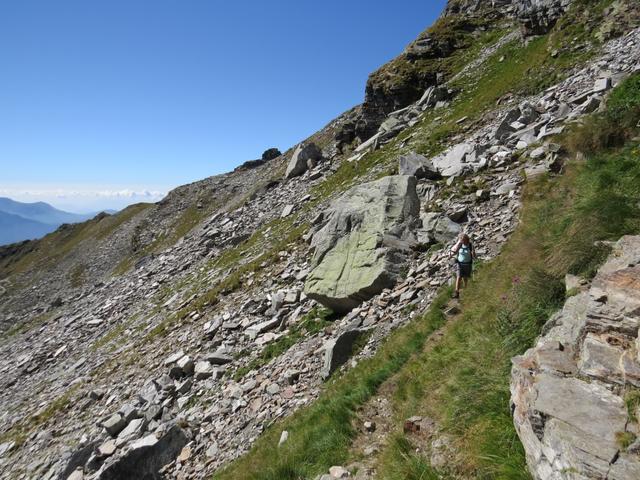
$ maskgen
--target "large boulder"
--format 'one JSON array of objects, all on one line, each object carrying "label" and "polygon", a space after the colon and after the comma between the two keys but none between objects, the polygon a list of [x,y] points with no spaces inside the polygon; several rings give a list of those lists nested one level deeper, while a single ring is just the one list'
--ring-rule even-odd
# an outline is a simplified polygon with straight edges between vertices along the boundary
[{"label": "large boulder", "polygon": [[637,453],[638,443],[629,445],[639,432],[638,417],[640,410],[632,404],[627,408],[624,397],[627,388],[640,388],[640,367],[638,331],[640,324],[640,237],[623,237],[616,245],[612,254],[599,271],[588,290],[568,299],[562,311],[550,319],[536,345],[522,356],[513,358],[511,393],[515,428],[525,449],[529,469],[534,479],[597,478],[628,480],[640,478],[640,457]]},{"label": "large boulder", "polygon": [[419,208],[415,177],[398,175],[386,177],[379,180],[354,187],[333,203],[323,217],[326,223],[314,234],[311,244],[315,249],[313,260],[314,268],[306,279],[305,294],[336,312],[342,313],[347,312],[384,289],[393,286],[400,277],[412,239],[412,230],[418,222]]},{"label": "large boulder", "polygon": [[422,226],[418,232],[418,239],[420,243],[427,244],[439,243],[446,245],[452,242],[458,237],[462,230],[461,226],[442,213],[426,213],[421,215]]},{"label": "large boulder", "polygon": [[294,152],[288,164],[285,174],[285,178],[288,179],[301,175],[307,171],[310,162],[319,162],[322,158],[322,153],[319,147],[313,143],[309,143],[306,145],[300,144]]}]

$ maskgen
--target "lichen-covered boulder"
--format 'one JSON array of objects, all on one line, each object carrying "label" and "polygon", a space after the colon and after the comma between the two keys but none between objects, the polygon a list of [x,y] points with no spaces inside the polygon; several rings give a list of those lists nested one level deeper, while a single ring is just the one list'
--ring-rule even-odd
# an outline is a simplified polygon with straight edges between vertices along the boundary
[{"label": "lichen-covered boulder", "polygon": [[636,480],[640,478],[640,442],[636,439],[640,428],[637,420],[640,409],[633,403],[625,405],[625,392],[640,389],[640,359],[638,355],[638,330],[640,326],[640,237],[623,237],[616,245],[612,254],[599,271],[588,290],[568,299],[562,311],[550,319],[535,347],[513,360],[511,384],[511,397],[515,427],[525,450],[530,472],[535,480],[585,479]]},{"label": "lichen-covered boulder", "polygon": [[314,234],[311,244],[315,248],[313,260],[314,267],[307,279],[304,292],[310,297],[336,312],[342,313],[347,312],[384,289],[393,286],[400,277],[410,247],[413,242],[412,231],[419,222],[419,201],[416,191],[416,177],[399,175],[386,177],[379,180],[354,187],[333,203],[323,217],[326,223]]}]

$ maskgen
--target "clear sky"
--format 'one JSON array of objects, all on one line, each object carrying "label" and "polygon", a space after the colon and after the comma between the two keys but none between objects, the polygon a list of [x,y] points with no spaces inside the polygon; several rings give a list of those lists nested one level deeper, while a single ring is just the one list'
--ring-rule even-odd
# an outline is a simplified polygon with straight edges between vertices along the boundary
[{"label": "clear sky", "polygon": [[0,195],[24,201],[44,200],[75,212],[119,207],[135,201],[156,200],[170,188],[232,169],[245,160],[259,158],[264,149],[274,146],[284,151],[363,99],[367,75],[395,56],[440,14],[446,0],[397,0],[393,2],[350,0],[219,1],[215,0],[18,0],[0,2]]}]

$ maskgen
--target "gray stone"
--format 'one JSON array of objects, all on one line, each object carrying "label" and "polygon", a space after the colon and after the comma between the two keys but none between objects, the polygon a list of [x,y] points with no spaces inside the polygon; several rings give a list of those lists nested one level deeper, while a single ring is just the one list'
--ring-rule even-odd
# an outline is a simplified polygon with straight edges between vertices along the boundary
[{"label": "gray stone", "polygon": [[195,366],[195,373],[194,378],[197,380],[203,380],[209,378],[213,375],[213,369],[209,361],[198,361]]},{"label": "gray stone", "polygon": [[441,176],[446,177],[459,176],[464,172],[471,169],[471,165],[476,162],[475,146],[467,143],[463,143],[454,146],[446,151],[441,155],[435,157],[431,160],[434,167]]},{"label": "gray stone", "polygon": [[213,353],[209,353],[204,356],[205,360],[206,360],[212,364],[217,365],[222,365],[230,363],[234,360],[232,357],[224,353],[220,352],[215,352]]},{"label": "gray stone", "polygon": [[428,179],[436,179],[440,178],[440,174],[436,170],[431,162],[425,157],[413,152],[407,154],[399,157],[399,175],[405,175],[414,176],[419,179],[425,178]]},{"label": "gray stone", "polygon": [[289,216],[293,211],[295,207],[296,206],[292,205],[289,204],[284,207],[281,214],[281,218],[285,218]]},{"label": "gray stone", "polygon": [[542,146],[533,150],[529,153],[529,157],[532,159],[536,160],[541,158],[545,156],[547,152],[547,151],[546,147]]},{"label": "gray stone", "polygon": [[152,479],[160,478],[159,473],[160,469],[175,459],[187,442],[187,438],[184,432],[177,426],[173,426],[159,439],[154,433],[132,443],[130,450],[98,475],[97,480]]},{"label": "gray stone", "polygon": [[322,152],[313,142],[306,145],[300,144],[294,152],[288,164],[285,174],[285,178],[288,179],[301,175],[308,169],[308,161],[310,160],[318,162],[322,159]]},{"label": "gray stone", "polygon": [[428,244],[438,242],[444,244],[448,244],[458,236],[462,230],[460,225],[449,218],[445,215],[440,213],[426,213],[421,215],[422,227],[418,233],[418,239],[421,243]]},{"label": "gray stone", "polygon": [[120,413],[116,413],[103,422],[103,426],[109,435],[115,437],[126,427],[127,423]]},{"label": "gray stone", "polygon": [[102,457],[106,457],[110,456],[114,454],[116,450],[116,444],[113,440],[109,440],[104,443],[98,447],[98,452]]},{"label": "gray stone", "polygon": [[328,341],[324,346],[324,360],[323,367],[321,371],[321,375],[323,379],[329,378],[332,373],[341,366],[348,361],[353,352],[353,347],[355,343],[364,332],[363,330],[356,329],[352,330],[348,330],[339,335],[335,338]]},{"label": "gray stone", "polygon": [[518,184],[509,182],[501,185],[496,189],[496,194],[499,195],[505,195],[517,189],[517,185]]},{"label": "gray stone", "polygon": [[67,480],[83,480],[84,478],[84,474],[82,470],[76,470],[67,477]]},{"label": "gray stone", "polygon": [[305,288],[306,295],[336,312],[347,312],[384,289],[393,286],[401,276],[409,246],[410,232],[418,218],[419,202],[416,192],[416,178],[409,176],[392,176],[354,187],[333,203],[325,217],[329,220],[312,238],[312,245],[315,249],[313,260],[315,266],[306,279]]}]

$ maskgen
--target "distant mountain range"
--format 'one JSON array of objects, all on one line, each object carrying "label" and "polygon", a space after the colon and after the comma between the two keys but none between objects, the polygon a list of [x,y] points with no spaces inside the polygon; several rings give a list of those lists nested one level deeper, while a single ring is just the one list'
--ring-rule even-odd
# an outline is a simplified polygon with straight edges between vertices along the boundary
[{"label": "distant mountain range", "polygon": [[8,198],[0,197],[0,245],[8,244],[30,239],[36,239],[56,230],[62,223],[79,223],[94,217],[96,213],[84,214],[76,214],[59,210],[44,202],[28,203],[18,202]]}]

